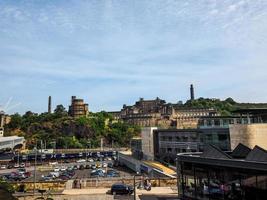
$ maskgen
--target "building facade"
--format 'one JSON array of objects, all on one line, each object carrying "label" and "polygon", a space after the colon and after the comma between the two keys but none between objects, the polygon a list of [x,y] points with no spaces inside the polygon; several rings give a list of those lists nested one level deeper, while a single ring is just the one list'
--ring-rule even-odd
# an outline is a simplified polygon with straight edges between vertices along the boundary
[{"label": "building facade", "polygon": [[232,124],[231,123],[230,128],[231,148],[233,149],[240,143],[244,144],[250,148],[252,148],[256,145],[258,145],[266,149],[267,149],[267,109],[261,109],[241,109],[234,112],[240,116],[240,120],[246,123],[236,124]]},{"label": "building facade", "polygon": [[173,164],[175,163],[176,156],[178,153],[193,152],[199,152],[203,151],[204,146],[208,144],[214,145],[221,149],[226,151],[230,150],[230,143],[229,128],[199,128],[197,129],[159,129],[154,131],[154,155],[156,160],[158,160]]},{"label": "building facade", "polygon": [[181,199],[204,200],[208,199],[213,200],[252,200],[250,199],[261,200],[266,199],[267,193],[267,151],[257,145],[252,149],[240,144],[231,152],[225,152],[212,145],[207,145],[202,153],[190,153],[184,154],[182,153],[177,155],[177,165],[178,187],[178,192]]},{"label": "building facade", "polygon": [[84,116],[88,116],[89,113],[88,104],[84,103],[84,100],[82,99],[77,99],[76,96],[72,96],[71,103],[71,105],[69,107],[69,112],[68,110],[69,115],[75,118],[78,118]]},{"label": "building facade", "polygon": [[156,127],[167,128],[171,127],[180,128],[196,128],[198,124],[198,118],[205,116],[217,116],[220,114],[214,109],[208,109],[186,108],[182,106],[182,105],[178,103],[176,104],[166,103],[166,101],[159,98],[157,98],[154,100],[145,100],[142,98],[134,104],[130,106],[124,105],[121,111],[115,112],[110,112],[116,120],[121,120],[130,124],[137,125],[143,127]]}]

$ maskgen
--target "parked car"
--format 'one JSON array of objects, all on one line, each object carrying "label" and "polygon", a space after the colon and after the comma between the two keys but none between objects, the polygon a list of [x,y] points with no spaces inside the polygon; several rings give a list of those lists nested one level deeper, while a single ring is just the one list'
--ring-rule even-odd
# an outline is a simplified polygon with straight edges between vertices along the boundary
[{"label": "parked car", "polygon": [[49,165],[58,165],[58,162],[49,162]]},{"label": "parked car", "polygon": [[113,170],[108,170],[106,176],[109,177],[119,177],[120,175],[117,171]]},{"label": "parked car", "polygon": [[73,167],[74,170],[77,170],[78,168],[77,164],[76,166],[75,164]]},{"label": "parked car", "polygon": [[14,168],[19,168],[20,167],[19,164],[16,163],[14,166]]},{"label": "parked car", "polygon": [[19,174],[22,174],[26,172],[26,169],[24,168],[20,168],[17,170]]},{"label": "parked car", "polygon": [[55,167],[54,170],[54,172],[59,172],[60,171],[59,167]]},{"label": "parked car", "polygon": [[122,183],[115,183],[117,184],[113,184],[111,188],[111,194],[115,195],[118,194],[132,194],[133,192],[133,187]]},{"label": "parked car", "polygon": [[80,159],[75,162],[80,163],[86,162],[86,160],[84,159]]},{"label": "parked car", "polygon": [[108,164],[104,162],[103,164],[102,162],[102,167],[106,168],[107,166],[108,168]]},{"label": "parked car", "polygon": [[108,167],[111,168],[113,168],[113,163],[108,163]]},{"label": "parked car", "polygon": [[60,169],[60,171],[66,171],[67,169],[67,167],[66,166],[62,166]]},{"label": "parked car", "polygon": [[8,167],[5,165],[1,165],[0,169],[6,169]]},{"label": "parked car", "polygon": [[95,161],[91,158],[87,160],[89,161],[87,162],[93,162]]},{"label": "parked car", "polygon": [[96,163],[96,168],[98,168],[102,167],[102,164],[99,162]]},{"label": "parked car", "polygon": [[91,165],[86,165],[85,167],[86,169],[90,169],[91,167]]},{"label": "parked car", "polygon": [[59,179],[62,180],[69,180],[70,178],[70,177],[64,174],[63,174],[59,176]]},{"label": "parked car", "polygon": [[59,172],[51,172],[48,174],[54,177],[54,178],[58,178],[60,174]]},{"label": "parked car", "polygon": [[51,181],[55,178],[51,175],[45,175],[47,176],[42,175],[41,180],[42,181]]},{"label": "parked car", "polygon": [[96,169],[96,165],[94,164],[92,164],[91,167],[91,169]]},{"label": "parked car", "polygon": [[106,175],[101,171],[93,171],[95,172],[91,172],[90,176],[93,177],[103,177]]},{"label": "parked car", "polygon": [[25,167],[25,163],[21,163],[19,166],[19,167],[24,168]]},{"label": "parked car", "polygon": [[84,165],[80,165],[79,168],[79,170],[81,170],[85,169]]},{"label": "parked car", "polygon": [[13,164],[9,164],[8,163],[7,168],[10,169],[14,168],[14,165]]}]

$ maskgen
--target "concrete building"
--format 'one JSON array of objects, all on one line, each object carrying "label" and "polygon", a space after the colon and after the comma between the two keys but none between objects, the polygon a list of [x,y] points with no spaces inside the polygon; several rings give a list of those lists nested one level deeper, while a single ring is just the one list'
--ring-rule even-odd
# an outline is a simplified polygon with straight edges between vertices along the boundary
[{"label": "concrete building", "polygon": [[256,145],[258,145],[266,149],[267,149],[267,123],[260,123],[258,124],[235,124],[230,126],[230,132],[231,144],[231,148],[233,149],[240,143],[241,143],[249,147],[249,148],[253,148]]},{"label": "concrete building", "polygon": [[13,150],[14,149],[18,149],[22,148],[25,144],[25,140],[24,137],[12,136],[8,137],[0,137],[0,148],[1,152],[3,150],[9,149]]},{"label": "concrete building", "polygon": [[141,147],[142,145],[143,159],[146,160],[154,160],[154,131],[157,130],[157,127],[145,127],[147,128],[143,128],[141,133],[142,143]]},{"label": "concrete building", "polygon": [[162,129],[154,130],[154,159],[158,160],[173,164],[178,153],[193,152],[199,152],[203,151],[205,145],[210,144],[214,145],[223,150],[226,151],[230,150],[230,143],[229,128],[207,128],[205,129],[201,128],[196,129]]},{"label": "concrete building", "polygon": [[247,123],[237,124],[231,124],[230,126],[230,130],[231,148],[233,149],[240,143],[244,144],[250,148],[252,148],[256,145],[258,145],[266,149],[267,149],[267,109],[239,109],[241,110],[236,110],[235,113],[239,114],[241,119],[243,116],[243,123],[244,121]]},{"label": "concrete building", "polygon": [[88,116],[89,113],[88,104],[84,103],[84,100],[82,99],[77,99],[76,96],[72,96],[71,103],[71,105],[69,107],[69,112],[68,110],[69,115],[75,118],[78,118],[84,116]]}]

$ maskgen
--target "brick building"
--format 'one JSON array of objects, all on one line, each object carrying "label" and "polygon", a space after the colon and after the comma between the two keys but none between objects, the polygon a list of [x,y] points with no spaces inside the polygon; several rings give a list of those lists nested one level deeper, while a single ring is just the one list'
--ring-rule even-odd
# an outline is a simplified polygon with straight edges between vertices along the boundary
[{"label": "brick building", "polygon": [[87,116],[89,113],[88,104],[84,103],[84,100],[82,99],[77,99],[76,96],[72,96],[71,103],[71,105],[69,107],[69,115],[75,118],[78,118],[83,116]]}]

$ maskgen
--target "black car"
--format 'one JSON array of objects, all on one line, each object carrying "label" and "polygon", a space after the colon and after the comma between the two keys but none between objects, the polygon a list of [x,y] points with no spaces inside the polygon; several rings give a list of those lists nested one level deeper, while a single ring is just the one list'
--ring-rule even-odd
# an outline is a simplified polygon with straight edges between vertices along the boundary
[{"label": "black car", "polygon": [[115,183],[117,184],[113,184],[111,188],[111,194],[115,195],[118,194],[132,194],[133,192],[133,187],[122,183]]},{"label": "black car", "polygon": [[79,170],[81,170],[85,169],[84,165],[80,165],[79,168]]},{"label": "black car", "polygon": [[113,168],[113,163],[109,162],[111,163],[108,163],[108,167],[111,168]]}]

